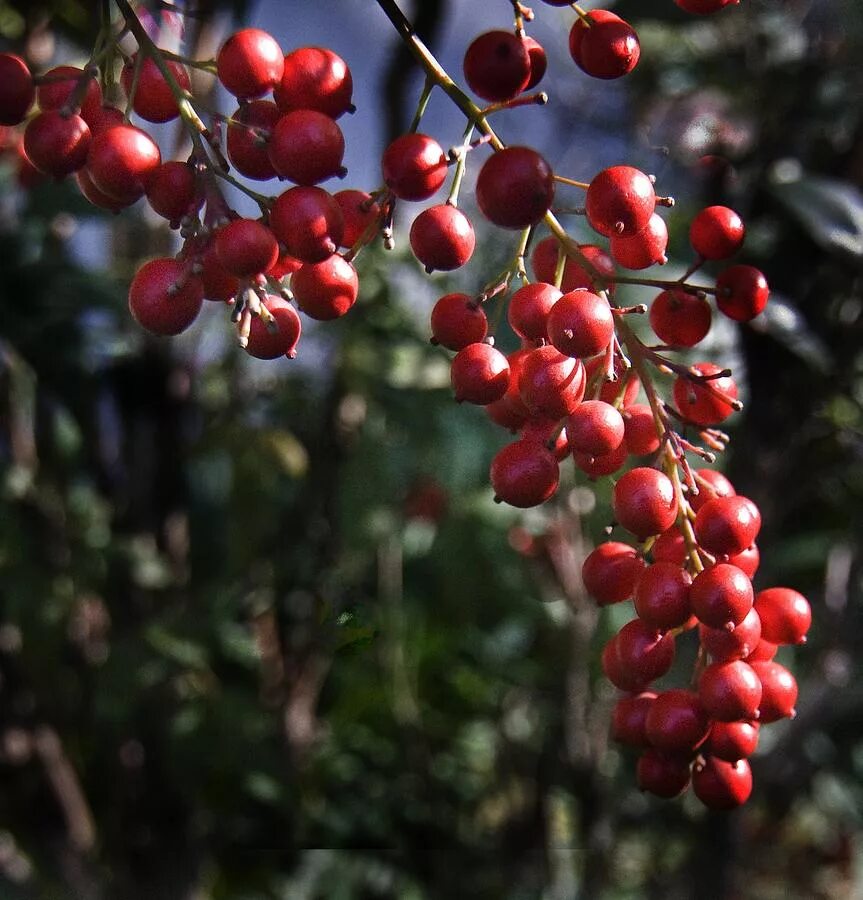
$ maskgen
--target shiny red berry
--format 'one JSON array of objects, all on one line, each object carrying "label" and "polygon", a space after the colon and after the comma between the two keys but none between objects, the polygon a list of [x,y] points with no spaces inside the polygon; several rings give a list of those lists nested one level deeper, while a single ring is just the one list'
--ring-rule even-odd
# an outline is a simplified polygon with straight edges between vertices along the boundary
[{"label": "shiny red berry", "polygon": [[569,41],[570,54],[577,65],[587,74],[600,79],[615,79],[627,74],[635,68],[640,58],[640,45],[637,34],[630,24],[614,14],[604,10],[595,10],[587,13],[590,25],[579,16],[571,29]]},{"label": "shiny red berry", "polygon": [[694,580],[690,594],[693,612],[698,617],[699,621],[712,628],[724,628],[728,630],[740,624],[752,608],[754,599],[754,594],[751,581],[741,570],[730,564],[720,563],[699,573]]},{"label": "shiny red berry", "polygon": [[268,147],[269,159],[279,176],[306,187],[345,173],[342,164],[345,148],[344,137],[340,128],[334,120],[322,113],[312,110],[294,110],[282,116],[273,130]]},{"label": "shiny red berry", "polygon": [[676,520],[678,506],[672,482],[664,473],[656,469],[645,467],[638,467],[623,474],[613,489],[613,507],[616,520],[626,529],[641,539],[666,531]]},{"label": "shiny red berry", "polygon": [[334,319],[343,316],[354,304],[358,295],[359,285],[357,273],[353,265],[337,253],[320,262],[304,264],[291,278],[291,288],[301,311],[315,319],[322,320]]},{"label": "shiny red berry", "polygon": [[509,386],[510,372],[508,361],[502,353],[489,344],[481,342],[468,345],[457,353],[451,364],[451,381],[455,398],[459,402],[466,402],[482,405],[486,405],[502,398]]},{"label": "shiny red berry", "polygon": [[724,662],[715,662],[705,668],[699,679],[699,695],[706,712],[715,720],[726,722],[757,718],[762,692],[761,682],[751,666],[740,660]]},{"label": "shiny red berry", "polygon": [[796,715],[795,706],[798,694],[798,686],[794,677],[784,666],[772,661],[750,661],[750,664],[762,683],[762,696],[759,708],[760,714],[759,718],[762,725],[786,718],[792,718]]},{"label": "shiny red berry", "polygon": [[[577,247],[578,251],[597,272],[598,277],[578,260],[575,256],[569,255],[565,261],[561,289],[565,293],[582,288],[594,291],[606,286],[606,279],[614,278],[616,271],[613,261],[606,251],[595,245],[584,244]],[[553,284],[561,245],[557,238],[552,235],[543,239],[536,244],[531,257],[531,264],[536,280]],[[608,292],[613,296],[616,285],[612,283],[607,285]]]},{"label": "shiny red berry", "polygon": [[106,194],[125,203],[132,203],[144,194],[149,179],[160,166],[161,158],[159,147],[147,133],[141,129],[130,125],[120,125],[101,129],[93,136],[87,159],[87,170],[95,185]]},{"label": "shiny red berry", "polygon": [[755,541],[761,526],[761,516],[755,504],[747,498],[736,495],[731,497],[719,497],[709,500],[700,507],[693,524],[696,537],[702,548],[716,556],[729,556],[741,553]]},{"label": "shiny red berry", "polygon": [[524,357],[518,377],[518,387],[521,398],[527,408],[534,414],[558,420],[574,412],[578,407],[584,395],[586,379],[582,362],[561,354],[555,347],[546,345],[533,350]]},{"label": "shiny red berry", "polygon": [[491,463],[490,480],[497,500],[519,508],[528,508],[540,505],[552,496],[557,489],[559,480],[559,466],[554,454],[541,443],[527,440],[520,440],[506,446],[496,454]]},{"label": "shiny red berry", "polygon": [[[149,122],[160,123],[173,120],[179,116],[179,106],[171,88],[153,59],[147,57],[141,62],[135,93],[132,99],[132,108],[139,116]],[[166,58],[165,63],[179,88],[184,91],[189,91],[192,85],[187,69],[180,63]],[[130,96],[134,81],[137,53],[124,67],[121,73],[121,83],[126,95]]]},{"label": "shiny red berry", "polygon": [[812,618],[810,604],[804,596],[789,588],[775,587],[760,591],[755,598],[755,608],[761,620],[762,628],[761,632],[764,639],[775,644],[799,644],[805,642]]},{"label": "shiny red berry", "polygon": [[396,138],[385,150],[382,159],[382,169],[384,181],[397,197],[407,200],[418,201],[428,199],[436,193],[443,183],[447,174],[447,160],[439,143],[427,135],[416,133],[409,133]]},{"label": "shiny red berry", "polygon": [[598,232],[606,236],[636,234],[646,226],[654,212],[656,200],[653,184],[646,174],[630,166],[614,166],[601,171],[591,182],[586,194],[586,213],[589,224]]},{"label": "shiny red berry", "polygon": [[699,626],[699,637],[704,648],[716,662],[729,662],[736,659],[748,659],[761,640],[761,621],[757,612],[753,607],[746,615],[732,630],[722,627]]},{"label": "shiny red berry", "polygon": [[629,673],[637,683],[645,685],[668,672],[673,662],[675,654],[675,644],[673,636],[669,633],[662,633],[656,628],[640,619],[634,619],[622,627],[616,635],[616,651],[619,662],[624,672]]},{"label": "shiny red berry", "polygon": [[746,721],[733,721],[729,722],[713,722],[708,743],[706,749],[711,756],[729,762],[735,762],[741,759],[746,759],[754,754],[758,744],[759,730],[759,723]]},{"label": "shiny red berry", "polygon": [[621,410],[624,423],[624,439],[629,453],[636,456],[644,456],[655,452],[660,447],[660,438],[653,412],[647,404],[633,404]]},{"label": "shiny red berry", "polygon": [[267,180],[276,177],[277,173],[269,158],[268,142],[281,114],[276,104],[268,100],[255,100],[242,105],[235,111],[228,122],[226,143],[228,158],[239,173],[256,180]]},{"label": "shiny red berry", "polygon": [[286,112],[296,109],[312,109],[336,119],[351,109],[353,83],[350,69],[340,56],[328,48],[312,46],[297,48],[284,57],[284,70],[280,82],[275,88],[274,97],[281,110]]},{"label": "shiny red berry", "polygon": [[577,289],[562,296],[552,308],[548,316],[547,325],[548,336],[554,346],[561,352],[574,357],[582,358],[595,355],[607,347],[614,333],[614,316],[607,300],[587,290]]},{"label": "shiny red berry", "polygon": [[686,622],[691,614],[689,594],[692,577],[678,564],[660,561],[654,563],[646,568],[637,581],[634,597],[635,610],[641,619],[660,630],[667,630],[678,627]]},{"label": "shiny red berry", "polygon": [[507,317],[510,325],[518,336],[526,340],[533,341],[547,340],[547,320],[550,310],[562,295],[560,291],[551,284],[542,282],[533,282],[520,288],[511,295],[507,309]]},{"label": "shiny red berry", "polygon": [[[177,228],[185,216],[196,213],[202,206],[204,197],[202,191],[198,190],[198,181],[194,169],[188,163],[179,161],[168,161],[157,166],[146,178],[146,196],[151,208],[159,215],[167,219],[173,228]],[[99,135],[93,140],[95,145]],[[91,147],[90,158],[94,151]]]},{"label": "shiny red berry", "polygon": [[525,89],[531,77],[531,63],[528,49],[523,40],[511,32],[496,29],[480,35],[469,46],[464,56],[463,69],[466,81],[473,92],[485,100],[492,102],[499,102],[512,99]]},{"label": "shiny red berry", "polygon": [[647,747],[648,743],[645,730],[647,714],[653,701],[657,695],[653,692],[643,692],[636,695],[622,697],[618,699],[613,710],[611,720],[611,736],[616,742],[635,747]]},{"label": "shiny red berry", "polygon": [[510,229],[523,229],[536,224],[545,216],[553,201],[555,184],[552,170],[543,157],[531,148],[518,146],[506,148],[495,153],[485,161],[479,173],[476,184],[476,197],[479,208],[485,217],[498,226]]},{"label": "shiny red berry", "polygon": [[677,289],[668,289],[660,293],[653,301],[650,307],[649,316],[650,325],[656,335],[664,344],[677,347],[692,347],[699,343],[709,332],[712,318],[710,305],[706,298]]},{"label": "shiny red berry", "polygon": [[228,38],[219,51],[216,60],[218,78],[226,89],[241,101],[258,98],[269,92],[281,81],[284,68],[284,56],[278,43],[268,32],[255,28],[246,28],[236,32]]},{"label": "shiny red berry", "polygon": [[270,226],[289,254],[305,263],[322,262],[335,252],[342,242],[344,227],[344,218],[340,206],[333,196],[323,189],[315,186],[299,186],[287,190],[277,197],[271,209]]},{"label": "shiny red berry", "polygon": [[[56,67],[45,73],[44,80],[37,89],[37,101],[41,110],[64,108],[78,88],[79,83],[84,74],[84,70],[78,67],[65,65]],[[92,130],[101,113],[103,99],[101,86],[95,74],[86,76],[87,86],[79,107],[70,111],[79,113]]]},{"label": "shiny red berry", "polygon": [[450,293],[439,298],[432,310],[431,319],[432,343],[440,344],[448,349],[458,351],[471,344],[481,342],[487,334],[488,324],[486,315],[481,306],[477,306],[469,295],[461,293]]},{"label": "shiny red berry", "polygon": [[743,244],[745,233],[744,223],[736,211],[724,206],[710,206],[701,210],[691,223],[689,236],[692,247],[699,256],[708,260],[720,260],[728,258],[738,251]]},{"label": "shiny red berry", "polygon": [[635,548],[622,542],[606,541],[595,548],[586,558],[582,567],[582,578],[586,589],[600,606],[621,602],[632,597],[636,581],[645,568],[645,562],[638,554]]},{"label": "shiny red berry", "polygon": [[29,121],[24,133],[23,145],[27,156],[35,168],[44,174],[58,178],[62,178],[83,167],[86,162],[91,140],[90,130],[82,118],[76,114],[66,118],[57,110],[49,110],[40,113]]},{"label": "shiny red berry", "polygon": [[747,322],[759,315],[765,308],[769,298],[769,287],[766,279],[761,271],[751,266],[743,265],[736,265],[728,268],[719,274],[716,283],[716,294],[717,306],[723,314],[735,321]]},{"label": "shiny red berry", "polygon": [[296,346],[301,334],[301,319],[291,304],[279,296],[268,294],[263,304],[275,321],[274,326],[268,327],[262,316],[255,316],[252,320],[246,351],[252,356],[261,359],[274,359],[284,355],[294,359],[296,355]]},{"label": "shiny red berry", "polygon": [[225,270],[239,278],[249,277],[266,271],[278,260],[279,250],[276,238],[270,229],[257,220],[241,218],[230,222],[217,232],[214,240],[216,253],[220,263]]},{"label": "shiny red berry", "polygon": [[751,794],[753,782],[751,769],[747,760],[741,759],[734,762],[728,762],[710,755],[694,766],[692,777],[692,784],[695,794],[704,805],[713,810],[731,810],[744,804]]},{"label": "shiny red berry", "polygon": [[368,193],[354,189],[346,189],[336,192],[333,196],[340,207],[344,220],[344,231],[341,243],[342,247],[349,248],[354,246],[372,224],[378,220],[381,211],[379,206]]},{"label": "shiny red berry", "polygon": [[131,314],[142,327],[157,335],[177,335],[190,326],[200,310],[203,300],[203,285],[199,279],[189,275],[186,264],[170,257],[152,260],[142,265],[131,282],[128,298]]},{"label": "shiny red berry", "polygon": [[681,689],[671,689],[660,693],[652,703],[646,718],[646,735],[652,746],[660,750],[671,753],[690,753],[702,745],[708,737],[710,726],[710,720],[698,695],[692,691]]},{"label": "shiny red berry", "polygon": [[473,253],[476,241],[473,227],[468,218],[461,210],[449,203],[445,203],[428,208],[418,215],[412,224],[409,239],[412,251],[416,257],[429,273],[433,271],[451,271],[461,267],[469,260]]},{"label": "shiny red berry", "polygon": [[662,265],[667,262],[666,250],[668,243],[668,232],[664,219],[655,213],[650,216],[646,225],[638,232],[632,235],[625,235],[612,234],[610,238],[610,252],[614,261],[625,268],[633,270],[641,270],[656,264]]},{"label": "shiny red berry", "polygon": [[[684,376],[677,376],[673,388],[673,396],[679,412],[688,420],[698,425],[707,426],[720,424],[735,411],[731,401],[736,400],[738,392],[736,383],[731,376],[712,377],[707,381],[694,381]],[[708,362],[695,363],[691,368],[700,376],[716,376],[722,369],[718,365]]]},{"label": "shiny red berry", "polygon": [[0,125],[16,125],[22,122],[33,104],[36,92],[32,75],[28,66],[19,56],[8,53],[0,53]]},{"label": "shiny red berry", "polygon": [[567,421],[567,431],[569,442],[574,451],[595,456],[603,455],[613,451],[619,447],[624,438],[625,424],[620,412],[613,406],[601,400],[585,400],[570,415]]}]

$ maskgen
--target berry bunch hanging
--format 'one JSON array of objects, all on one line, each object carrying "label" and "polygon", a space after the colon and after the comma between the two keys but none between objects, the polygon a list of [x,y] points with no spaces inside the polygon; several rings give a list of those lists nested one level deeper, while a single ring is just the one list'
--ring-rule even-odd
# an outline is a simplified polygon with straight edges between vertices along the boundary
[{"label": "berry bunch hanging", "polygon": [[[349,313],[361,292],[354,260],[378,236],[391,248],[396,206],[428,202],[413,218],[407,240],[426,272],[456,270],[470,261],[476,245],[475,227],[458,203],[466,170],[476,169],[475,205],[489,224],[514,235],[511,264],[474,294],[450,293],[439,298],[431,314],[431,341],[453,352],[451,378],[455,400],[478,405],[514,438],[491,461],[490,480],[496,499],[519,508],[539,506],[557,493],[563,463],[591,478],[614,475],[613,510],[618,534],[589,553],[582,570],[585,587],[600,606],[632,602],[635,615],[601,651],[604,675],[623,693],[613,712],[614,739],[638,749],[637,776],[641,788],[667,798],[692,788],[708,807],[725,809],[744,803],[753,788],[749,763],[762,725],[793,715],[797,689],[792,673],[773,659],[779,645],[803,643],[811,618],[808,601],[789,587],[754,590],[761,513],[716,470],[692,467],[691,459],[713,462],[728,440],[718,427],[741,406],[732,373],[709,360],[684,365],[673,354],[699,346],[717,313],[744,323],[763,312],[770,292],[761,271],[730,261],[745,243],[744,221],[724,205],[702,208],[691,221],[692,266],[676,281],[628,275],[667,262],[668,229],[660,211],[674,200],[658,193],[654,177],[629,164],[612,165],[580,181],[556,171],[532,146],[506,145],[491,124],[495,112],[547,100],[535,92],[549,65],[545,50],[526,30],[535,12],[516,0],[499,0],[514,13],[514,28],[488,31],[469,42],[462,61],[466,90],[458,86],[423,45],[393,0],[376,0],[427,74],[412,126],[384,149],[379,188],[330,190],[333,180],[346,176],[341,117],[352,112],[353,80],[347,63],[329,48],[303,46],[284,51],[272,34],[244,27],[227,38],[214,60],[191,60],[157,47],[127,0],[113,0],[120,17],[107,19],[85,67],[60,66],[36,78],[18,56],[0,53],[0,122],[4,149],[15,149],[23,184],[36,177],[73,178],[89,202],[115,213],[143,199],[183,238],[177,255],[143,263],[129,286],[129,311],[144,330],[174,336],[191,326],[206,300],[227,305],[245,352],[264,360],[297,355],[303,316],[326,322]],[[547,6],[574,8],[568,43],[575,78],[618,79],[635,69],[642,53],[636,29],[610,10],[584,10],[566,0],[542,0]],[[467,118],[460,140],[443,143],[420,127],[430,93],[441,88]],[[193,149],[188,159],[164,160],[146,125],[179,118],[189,131]],[[191,90],[190,66],[210,72],[237,103],[228,114],[208,111]],[[582,192],[577,209],[597,237],[590,243],[576,242],[561,223],[557,204],[563,191]],[[689,686],[655,687],[672,668],[678,643],[691,637],[698,647]],[[652,304],[622,308],[614,298],[620,282],[657,287]],[[505,316],[522,347],[506,355],[495,347],[493,325]],[[223,190],[229,185],[255,200],[261,215],[245,218],[232,209]],[[694,15],[712,15],[737,0],[673,0]],[[116,106],[104,101],[116,64],[125,100]],[[713,284],[690,281],[707,261],[722,266]],[[271,194],[259,193],[237,178],[286,182]],[[647,342],[629,322],[644,313],[658,343]],[[134,54],[121,49],[120,31],[138,41]]]}]

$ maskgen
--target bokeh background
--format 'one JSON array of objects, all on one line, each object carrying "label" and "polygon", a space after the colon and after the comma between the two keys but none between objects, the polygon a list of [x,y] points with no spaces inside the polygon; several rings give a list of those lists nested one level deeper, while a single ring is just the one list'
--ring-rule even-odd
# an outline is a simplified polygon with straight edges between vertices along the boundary
[{"label": "bokeh background", "polygon": [[[211,303],[190,333],[170,342],[146,337],[126,313],[125,289],[140,258],[172,250],[173,235],[139,208],[112,218],[91,208],[70,184],[21,183],[11,154],[0,165],[0,893],[11,900],[191,900],[697,898],[853,898],[863,892],[863,731],[861,562],[863,349],[863,9],[856,0],[750,0],[711,19],[688,18],[669,0],[620,0],[613,9],[637,25],[643,61],[622,84],[595,83],[574,68],[565,49],[572,12],[537,4],[532,32],[550,52],[549,105],[502,114],[499,129],[512,142],[531,141],[571,177],[588,178],[602,166],[628,160],[653,172],[679,203],[669,214],[673,273],[687,267],[687,219],[707,202],[732,205],[749,223],[743,260],[763,268],[774,289],[768,313],[744,328],[716,323],[704,351],[733,364],[747,401],[721,465],[764,512],[758,585],[787,584],[808,594],[816,617],[808,645],[781,653],[800,679],[799,715],[762,733],[753,799],[734,814],[709,814],[691,797],[668,803],[640,795],[631,758],[608,744],[606,723],[615,694],[599,675],[599,648],[628,614],[596,610],[579,581],[579,563],[609,522],[608,486],[569,477],[557,501],[525,516],[492,503],[487,462],[506,439],[476,408],[458,408],[448,391],[447,354],[428,345],[427,313],[436,296],[456,287],[475,292],[512,252],[511,236],[485,231],[477,256],[459,276],[426,278],[406,251],[405,218],[397,250],[361,256],[362,299],[344,320],[306,331],[296,362],[257,363],[234,347],[224,310]],[[421,81],[373,0],[296,0],[232,5],[205,0],[186,21],[184,39],[201,56],[211,55],[235,20],[269,29],[286,48],[324,42],[345,57],[355,73],[357,114],[345,122],[351,187],[375,188],[381,147],[409,121]],[[97,5],[77,0],[0,0],[1,38],[39,68],[86,57]],[[483,29],[511,22],[508,0],[425,0],[404,8],[455,75],[468,39]],[[438,96],[423,127],[447,145],[458,141],[463,123]],[[159,131],[165,153],[182,152],[182,137],[169,127]],[[162,40],[177,38],[170,16]]]}]

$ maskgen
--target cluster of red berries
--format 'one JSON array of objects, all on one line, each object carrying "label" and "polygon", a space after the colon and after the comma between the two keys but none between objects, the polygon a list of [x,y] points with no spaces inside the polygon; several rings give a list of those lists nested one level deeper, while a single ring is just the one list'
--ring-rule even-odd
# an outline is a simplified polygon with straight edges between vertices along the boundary
[{"label": "cluster of red berries", "polygon": [[[729,260],[743,245],[745,226],[735,211],[723,206],[706,207],[694,217],[689,234],[696,260],[682,279],[665,282],[618,274],[618,266],[636,272],[666,261],[668,230],[657,210],[674,202],[656,194],[653,177],[629,165],[611,166],[584,183],[557,174],[537,149],[504,145],[488,122],[495,111],[546,100],[529,92],[541,82],[549,62],[541,45],[523,30],[533,11],[514,1],[515,29],[488,31],[468,45],[462,68],[468,87],[489,106],[479,107],[462,91],[447,91],[469,119],[462,143],[449,150],[419,129],[426,93],[411,129],[388,144],[381,161],[382,186],[374,192],[349,189],[331,193],[319,185],[344,174],[345,139],[337,120],[352,109],[352,74],[343,59],[325,47],[301,47],[286,54],[271,35],[251,27],[232,34],[208,67],[238,104],[228,116],[202,110],[192,91],[187,59],[156,48],[125,0],[115,0],[139,48],[125,57],[120,78],[126,109],[105,102],[104,48],[84,69],[62,65],[35,79],[20,57],[0,53],[0,147],[17,153],[24,171],[62,179],[73,174],[85,198],[114,213],[144,198],[184,239],[178,255],[145,262],[130,285],[129,304],[134,319],[156,335],[178,335],[196,319],[205,299],[229,304],[242,346],[256,358],[294,357],[302,329],[298,310],[317,321],[341,317],[356,303],[359,287],[355,256],[379,234],[389,248],[397,203],[432,201],[454,169],[449,197],[418,212],[410,226],[409,246],[427,272],[457,270],[471,259],[476,241],[473,225],[457,203],[466,168],[481,145],[494,149],[477,171],[475,195],[479,211],[492,225],[521,234],[510,268],[474,296],[452,292],[438,299],[431,316],[432,341],[455,352],[450,374],[456,400],[484,406],[493,422],[518,435],[492,460],[490,478],[497,499],[521,508],[539,506],[558,491],[561,463],[568,458],[591,479],[620,472],[632,456],[638,462],[614,485],[614,518],[641,543],[636,547],[610,540],[591,553],[584,566],[584,584],[602,605],[633,599],[637,616],[606,645],[602,663],[609,679],[628,694],[615,707],[614,735],[642,750],[637,773],[642,788],[671,797],[693,782],[696,794],[711,807],[729,808],[745,800],[752,786],[747,758],[754,750],[760,725],[792,714],[797,689],[791,674],[772,659],[778,644],[802,642],[810,621],[808,602],[789,588],[753,592],[760,513],[717,472],[691,469],[687,454],[711,461],[728,439],[717,427],[741,404],[731,373],[708,361],[684,366],[666,354],[696,346],[711,329],[711,294],[720,313],[740,323],[761,314],[770,294],[765,277],[752,266],[732,264],[720,271],[712,288],[686,281],[704,264]],[[578,68],[599,79],[617,78],[633,70],[641,56],[638,38],[631,25],[607,10],[584,11],[567,0],[544,0],[548,5],[575,8],[568,46]],[[698,632],[697,690],[646,690],[672,667],[676,637],[689,630]],[[146,123],[182,118],[194,143],[189,159],[165,161],[146,129],[129,123],[132,112]],[[582,213],[599,243],[577,244],[560,224],[553,206],[558,185],[584,190]],[[621,308],[614,295],[620,281],[665,287],[650,304],[648,322],[659,344],[647,343],[628,322],[647,306]],[[450,86],[392,0],[377,1],[427,66],[428,85]],[[496,349],[485,309],[498,302],[522,345],[508,356]],[[239,217],[224,198],[223,182],[239,188],[259,204],[260,218]],[[255,181],[284,180],[293,185],[272,198],[253,191],[231,172]],[[674,0],[681,9],[700,15],[712,13],[738,0]],[[674,375],[669,399],[661,398],[651,373]],[[535,281],[529,281],[524,261],[528,253]],[[536,240],[542,224],[551,232]]]},{"label": "cluster of red berries", "polygon": [[[601,655],[605,676],[626,694],[616,702],[611,733],[617,741],[641,751],[636,770],[641,788],[663,797],[677,796],[691,784],[698,798],[711,809],[730,809],[746,801],[753,787],[748,760],[756,749],[760,726],[793,716],[798,689],[793,675],[774,659],[778,646],[803,643],[812,618],[807,600],[793,589],[778,587],[754,592],[751,580],[760,564],[756,541],[762,520],[754,502],[736,494],[728,479],[708,468],[695,473],[698,492],[685,497],[686,513],[680,520],[677,495],[671,479],[656,469],[638,467],[628,472],[614,485],[613,508],[618,523],[642,543],[640,549],[614,540],[599,545],[587,558],[582,569],[585,586],[601,606],[632,600],[637,617],[622,627],[607,643]],[[671,687],[653,692],[649,686],[672,669],[677,638],[689,631],[697,632],[699,644],[692,689]]]}]

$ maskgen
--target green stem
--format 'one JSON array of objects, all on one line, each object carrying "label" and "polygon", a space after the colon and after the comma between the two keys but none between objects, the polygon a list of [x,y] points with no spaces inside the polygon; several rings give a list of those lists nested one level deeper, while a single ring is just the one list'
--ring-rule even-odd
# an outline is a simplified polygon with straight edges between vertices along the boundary
[{"label": "green stem", "polygon": [[415,133],[418,129],[427,107],[429,99],[435,85],[434,79],[430,77],[426,77],[416,110],[409,129],[409,133]]}]

